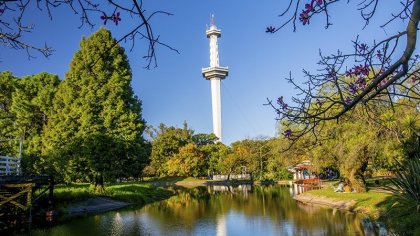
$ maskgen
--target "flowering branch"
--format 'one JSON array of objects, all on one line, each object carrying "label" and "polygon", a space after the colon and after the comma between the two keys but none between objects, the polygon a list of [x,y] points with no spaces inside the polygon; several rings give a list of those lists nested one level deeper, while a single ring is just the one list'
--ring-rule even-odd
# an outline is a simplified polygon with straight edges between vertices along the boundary
[{"label": "flowering branch", "polygon": [[[399,101],[406,100],[412,101],[413,106],[420,106],[420,69],[418,65],[419,55],[413,55],[417,39],[418,23],[420,19],[420,1],[406,0],[402,3],[402,9],[381,27],[386,27],[391,21],[409,19],[405,30],[390,36],[378,42],[374,42],[369,45],[360,41],[358,36],[353,43],[354,53],[345,53],[340,51],[329,56],[325,56],[320,52],[319,70],[314,74],[304,70],[304,75],[307,79],[303,87],[297,84],[290,74],[286,80],[292,84],[298,92],[297,96],[292,98],[292,103],[286,106],[282,96],[275,103],[267,98],[267,105],[271,106],[278,114],[278,118],[286,127],[283,134],[290,139],[295,140],[308,133],[316,133],[315,129],[326,120],[337,120],[347,114],[360,104],[366,105],[371,101],[390,103],[392,106]],[[293,23],[293,29],[296,30],[297,11],[293,9],[303,8],[298,20],[304,25],[308,25],[312,17],[320,13],[324,13],[326,17],[326,29],[330,25],[328,8],[331,4],[339,2],[339,0],[312,0],[304,4],[299,0],[290,0],[288,8],[281,16],[291,11],[292,16],[286,19],[286,23],[277,28],[272,26],[267,28],[266,33],[274,33],[289,23]],[[367,26],[375,13],[379,0],[361,0],[358,9]],[[404,48],[403,52],[398,51],[402,44]]]}]

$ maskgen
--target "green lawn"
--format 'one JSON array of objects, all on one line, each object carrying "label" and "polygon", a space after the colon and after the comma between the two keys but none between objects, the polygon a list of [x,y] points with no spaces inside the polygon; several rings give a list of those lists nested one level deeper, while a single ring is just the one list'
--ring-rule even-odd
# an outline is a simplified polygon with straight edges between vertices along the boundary
[{"label": "green lawn", "polygon": [[86,183],[65,185],[57,185],[54,190],[54,195],[55,203],[59,206],[64,206],[73,203],[85,200],[92,197],[107,197],[118,200],[138,204],[144,204],[168,198],[173,195],[173,192],[162,187],[155,187],[148,183],[144,182],[131,182],[129,183],[118,183],[105,185],[105,192],[101,194],[94,193],[90,184]]}]

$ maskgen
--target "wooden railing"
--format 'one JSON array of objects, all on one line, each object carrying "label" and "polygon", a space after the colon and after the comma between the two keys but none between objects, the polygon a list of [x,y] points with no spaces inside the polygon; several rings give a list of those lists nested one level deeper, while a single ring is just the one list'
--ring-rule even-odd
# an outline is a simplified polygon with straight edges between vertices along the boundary
[{"label": "wooden railing", "polygon": [[20,170],[20,159],[15,157],[1,156],[0,157],[0,175],[15,175],[19,174]]},{"label": "wooden railing", "polygon": [[322,182],[320,178],[318,177],[314,178],[304,179],[296,180],[295,183],[300,184],[305,184],[318,185],[322,184]]}]

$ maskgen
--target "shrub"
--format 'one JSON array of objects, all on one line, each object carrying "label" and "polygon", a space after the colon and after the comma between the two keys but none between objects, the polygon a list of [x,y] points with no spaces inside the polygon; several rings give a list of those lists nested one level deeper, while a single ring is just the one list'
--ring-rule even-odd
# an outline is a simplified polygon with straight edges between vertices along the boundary
[{"label": "shrub", "polygon": [[418,156],[403,162],[399,162],[397,161],[395,173],[395,178],[391,179],[391,185],[388,189],[393,193],[393,204],[388,217],[389,224],[398,235],[418,235],[420,232],[420,224],[419,226],[420,218],[420,157]]}]

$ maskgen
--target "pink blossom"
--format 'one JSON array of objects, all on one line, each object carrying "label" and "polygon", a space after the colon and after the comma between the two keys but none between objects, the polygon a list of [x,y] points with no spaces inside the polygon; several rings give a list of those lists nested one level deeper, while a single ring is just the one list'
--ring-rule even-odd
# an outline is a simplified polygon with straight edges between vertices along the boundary
[{"label": "pink blossom", "polygon": [[270,26],[266,28],[266,33],[274,33],[276,30],[276,28],[272,26]]},{"label": "pink blossom", "polygon": [[113,21],[117,26],[121,20],[120,13],[121,12],[118,12],[113,14],[111,16],[107,16],[106,13],[102,13],[104,14],[100,17],[101,19],[102,20],[103,20],[105,26],[108,20],[109,19]]},{"label": "pink blossom", "polygon": [[355,82],[358,86],[360,88],[365,88],[366,84],[366,79],[363,77],[359,77]]},{"label": "pink blossom", "polygon": [[288,109],[288,105],[283,101],[283,96],[279,97],[277,100],[277,104],[281,106],[280,107],[284,110]]},{"label": "pink blossom", "polygon": [[360,64],[355,66],[351,69],[347,71],[346,70],[346,75],[349,76],[358,76],[362,75],[367,76],[369,73],[369,69],[367,65],[363,66],[365,65]]},{"label": "pink blossom", "polygon": [[283,132],[284,136],[288,138],[291,137],[292,133],[291,129],[288,129]]},{"label": "pink blossom", "polygon": [[369,48],[366,44],[362,43],[363,44],[357,45],[357,47],[359,52],[361,53],[365,53],[368,49]]},{"label": "pink blossom", "polygon": [[355,94],[358,90],[358,88],[354,83],[350,83],[349,86],[349,91],[351,94]]},{"label": "pink blossom", "polygon": [[311,3],[312,6],[315,1],[316,1],[317,5],[321,6],[323,4],[323,0],[312,0]]},{"label": "pink blossom", "polygon": [[309,12],[303,11],[302,12],[300,15],[300,16],[299,20],[303,23],[303,25],[309,24],[309,18],[310,20]]},{"label": "pink blossom", "polygon": [[305,10],[303,11],[306,11],[308,13],[313,10],[312,4],[307,4],[309,3],[305,4]]},{"label": "pink blossom", "polygon": [[116,12],[118,13],[114,13],[111,18],[112,18],[112,19],[117,26],[120,20],[121,22],[120,13],[121,12]]},{"label": "pink blossom", "polygon": [[103,15],[99,18],[104,21],[104,25],[106,25],[108,18],[108,17],[104,12]]},{"label": "pink blossom", "polygon": [[351,98],[347,96],[345,100],[345,102],[348,106],[352,101],[352,99]]}]

